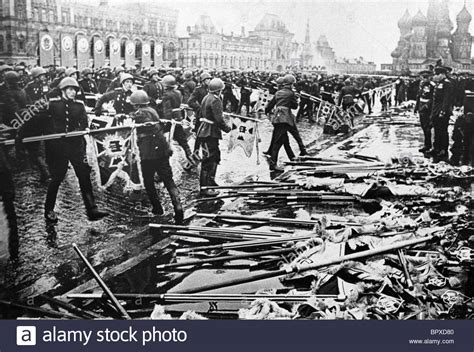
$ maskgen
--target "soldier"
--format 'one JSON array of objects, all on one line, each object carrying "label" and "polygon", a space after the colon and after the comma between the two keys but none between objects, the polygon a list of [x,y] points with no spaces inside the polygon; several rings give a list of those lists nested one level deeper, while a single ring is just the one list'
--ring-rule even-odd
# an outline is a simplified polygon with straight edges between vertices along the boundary
[{"label": "soldier", "polygon": [[55,78],[50,85],[50,88],[53,89],[57,87],[62,79],[66,76],[66,68],[64,67],[59,67],[56,69],[56,73]]},{"label": "soldier", "polygon": [[353,86],[349,78],[344,81],[344,87],[340,90],[338,99],[338,103],[337,105],[341,106],[341,104],[344,110],[350,109],[349,108],[354,105],[354,98],[361,93],[360,92],[360,91]]},{"label": "soldier", "polygon": [[[77,69],[73,68],[67,68],[65,72],[65,77],[70,77],[78,81],[79,76],[79,72]],[[50,98],[59,97],[62,95],[61,89],[57,86],[51,90],[48,94],[47,96],[50,100]],[[75,100],[80,100],[86,103],[86,99],[85,94],[81,87],[80,87],[77,92]]]},{"label": "soldier", "polygon": [[241,78],[237,81],[236,85],[240,87],[241,87],[241,92],[240,90],[241,96],[240,102],[236,112],[237,114],[241,114],[241,110],[244,104],[246,106],[247,114],[247,116],[250,116],[250,99],[252,91],[250,87],[250,82],[247,76],[247,73],[243,72]]},{"label": "soldier", "polygon": [[296,126],[295,118],[291,110],[298,108],[298,102],[295,93],[292,89],[292,87],[296,80],[294,76],[288,73],[284,78],[283,84],[283,88],[277,91],[277,92],[273,98],[266,107],[265,112],[268,114],[275,106],[275,113],[272,119],[272,123],[274,126],[272,137],[273,143],[271,152],[270,169],[273,170],[280,170],[277,166],[278,154],[281,146],[288,142],[288,135],[287,133],[291,128]]},{"label": "soldier", "polygon": [[231,103],[230,111],[236,111],[239,103],[238,99],[235,96],[233,90],[233,84],[232,79],[225,74],[224,73],[223,81],[225,85],[225,87],[223,93],[223,107],[224,111],[227,111],[227,106],[230,101],[230,105]]},{"label": "soldier", "polygon": [[[71,163],[78,179],[83,200],[89,220],[94,221],[99,220],[109,214],[98,210],[95,201],[90,176],[91,169],[87,163],[85,139],[82,137],[76,137],[50,140],[46,141],[46,156],[52,180],[49,184],[45,204],[44,215],[47,221],[55,224],[59,220],[54,210],[59,187],[67,173],[69,163]],[[88,120],[83,101],[74,100],[79,86],[76,80],[67,76],[60,82],[59,87],[62,92],[61,97],[51,98],[48,107],[42,114],[38,115],[42,121],[42,125],[46,134],[62,133],[85,130],[88,126]],[[21,131],[17,136],[20,141],[23,137]]]},{"label": "soldier", "polygon": [[222,100],[220,94],[224,88],[224,84],[222,80],[218,78],[213,78],[209,84],[209,92],[202,101],[201,108],[202,115],[201,119],[201,123],[197,132],[196,136],[200,146],[206,151],[202,161],[200,176],[200,196],[216,196],[218,192],[207,189],[203,189],[203,187],[215,185],[215,178],[218,164],[220,163],[221,158],[219,146],[219,140],[223,138],[221,131],[230,132],[231,127],[226,124],[223,117],[223,111]]},{"label": "soldier", "polygon": [[[306,113],[308,113],[308,109],[310,104],[310,100],[307,98],[301,97],[299,105],[299,107],[296,118],[298,122]],[[295,84],[295,88],[297,92],[309,94],[309,83],[307,78],[306,75],[303,75],[302,79]]]},{"label": "soldier", "polygon": [[150,106],[152,107],[162,116],[161,106],[160,105],[164,90],[162,84],[160,83],[161,79],[159,73],[156,69],[151,69],[148,74],[149,80],[144,86],[143,89],[146,92],[150,99]]},{"label": "soldier", "polygon": [[[4,209],[7,219],[9,232],[8,233],[8,242],[10,259],[15,261],[18,257],[18,250],[19,242],[18,235],[17,218],[14,204],[15,192],[13,180],[7,156],[7,152],[4,146],[0,144],[0,199]],[[0,140],[4,138],[0,134]]]},{"label": "soldier", "polygon": [[193,78],[192,72],[188,70],[186,70],[183,75],[184,81],[182,86],[183,102],[187,102],[196,87],[196,83],[194,82],[192,78]]},{"label": "soldier", "polygon": [[174,208],[175,216],[175,224],[180,225],[183,221],[183,209],[181,203],[178,189],[174,181],[171,167],[169,161],[172,151],[164,136],[164,132],[159,123],[159,117],[156,111],[149,106],[150,99],[143,90],[134,92],[130,98],[132,104],[136,110],[131,116],[132,116],[137,124],[145,124],[149,123],[149,126],[138,127],[137,132],[138,139],[137,143],[140,151],[141,165],[145,188],[150,201],[152,205],[152,213],[159,216],[164,214],[163,209],[154,184],[154,176],[157,174],[168,190]]},{"label": "soldier", "polygon": [[124,74],[125,69],[122,67],[120,66],[115,68],[115,73],[116,77],[112,80],[106,92],[114,91],[116,89],[121,87],[121,76],[123,72]]},{"label": "soldier", "polygon": [[97,102],[95,108],[95,115],[99,117],[102,113],[102,105],[107,102],[113,100],[114,102],[113,106],[117,114],[128,114],[134,110],[130,102],[130,97],[132,93],[133,81],[133,77],[129,74],[125,73],[120,76],[121,87],[117,88],[113,91],[109,91],[100,97]]},{"label": "soldier", "polygon": [[[181,91],[180,93],[177,89],[176,79],[171,75],[167,75],[163,77],[162,83],[165,89],[162,102],[163,116],[163,120],[173,121],[182,121],[183,119],[181,108],[182,98]],[[173,137],[183,149],[188,160],[192,161],[192,153],[187,141],[187,137],[182,125],[176,124]],[[165,133],[171,130],[171,123],[168,123],[165,129]]]},{"label": "soldier", "polygon": [[45,100],[48,93],[49,93],[50,89],[47,83],[47,74],[46,70],[41,67],[37,67],[32,69],[31,74],[33,79],[25,88],[25,92],[28,98],[28,103],[31,104],[43,99]]},{"label": "soldier", "polygon": [[431,120],[434,130],[434,140],[433,149],[428,153],[434,157],[434,162],[446,159],[448,156],[449,138],[448,133],[448,126],[450,117],[452,113],[453,94],[452,89],[452,85],[450,81],[446,76],[449,70],[447,67],[435,67],[434,83],[435,82],[433,97],[433,103],[431,115]]},{"label": "soldier", "polygon": [[[202,116],[201,107],[201,103],[204,98],[208,93],[208,85],[211,79],[211,75],[207,72],[203,72],[200,76],[201,84],[200,86],[196,87],[187,102],[190,108],[192,108],[195,114],[195,131],[197,132],[199,128],[200,122],[200,117]],[[197,138],[194,147],[194,151],[198,150],[199,146]]]},{"label": "soldier", "polygon": [[83,69],[82,74],[83,79],[79,81],[79,83],[84,93],[97,94],[98,94],[98,90],[97,85],[92,76],[93,76],[93,72],[90,68],[87,68]]},{"label": "soldier", "polygon": [[419,73],[422,78],[420,85],[415,107],[414,112],[419,114],[421,127],[423,131],[424,137],[424,146],[418,150],[423,153],[429,151],[432,147],[431,131],[432,127],[431,117],[430,117],[432,108],[433,96],[433,85],[429,78],[429,77],[433,75],[431,71],[423,71]]}]

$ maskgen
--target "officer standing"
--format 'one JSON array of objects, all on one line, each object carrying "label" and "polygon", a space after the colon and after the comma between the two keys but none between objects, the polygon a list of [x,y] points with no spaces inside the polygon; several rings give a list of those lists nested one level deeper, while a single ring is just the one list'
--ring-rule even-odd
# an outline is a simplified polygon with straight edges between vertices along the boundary
[{"label": "officer standing", "polygon": [[424,146],[418,150],[424,153],[432,149],[431,128],[432,130],[431,114],[433,98],[433,83],[429,80],[433,73],[430,71],[421,71],[420,75],[422,79],[420,83],[419,90],[416,101],[414,112],[419,114],[420,121],[421,127],[423,131],[424,137]]},{"label": "officer standing", "polygon": [[162,206],[155,187],[154,175],[157,174],[168,190],[174,208],[175,216],[175,223],[179,225],[183,223],[183,209],[181,203],[178,189],[174,181],[171,167],[169,161],[172,151],[164,136],[162,128],[159,123],[159,117],[156,111],[149,106],[150,99],[143,90],[134,92],[131,97],[131,102],[136,111],[131,114],[137,124],[145,124],[149,123],[149,126],[138,127],[137,131],[138,145],[140,151],[141,167],[146,191],[153,208],[152,213],[159,216],[164,214]]},{"label": "officer standing", "polygon": [[102,113],[102,105],[107,102],[113,100],[114,102],[113,106],[117,114],[128,114],[135,110],[130,103],[130,97],[132,93],[133,81],[133,76],[129,74],[125,73],[120,76],[121,87],[117,88],[113,91],[109,91],[100,97],[97,102],[95,108],[95,115],[99,117]]},{"label": "officer standing", "polygon": [[97,85],[92,76],[93,74],[92,70],[90,68],[87,68],[83,69],[82,74],[83,79],[79,81],[79,83],[84,93],[94,94],[98,94],[98,89]]},{"label": "officer standing", "polygon": [[[85,138],[81,137],[77,137],[49,140],[45,142],[46,146],[46,158],[49,167],[52,180],[49,184],[45,204],[45,217],[48,222],[54,223],[58,221],[57,215],[54,211],[57,195],[59,187],[67,173],[69,163],[71,163],[78,178],[82,196],[89,220],[93,221],[98,220],[109,214],[98,210],[95,201],[90,176],[91,169],[87,163]],[[38,116],[42,119],[42,126],[44,126],[46,134],[63,133],[85,130],[88,126],[88,120],[84,105],[82,101],[74,100],[79,86],[76,80],[70,77],[66,77],[60,82],[59,87],[62,92],[61,97],[53,98],[49,100],[49,105],[44,113]],[[22,133],[19,133],[18,138],[23,138]]]},{"label": "officer standing", "polygon": [[218,192],[207,189],[203,189],[203,187],[215,185],[215,178],[218,164],[220,163],[221,157],[219,146],[219,140],[223,138],[221,131],[230,132],[231,127],[226,124],[223,115],[223,109],[221,93],[224,88],[224,82],[219,78],[213,78],[209,84],[209,92],[202,101],[201,108],[202,115],[201,119],[201,123],[197,132],[197,142],[205,151],[201,165],[200,180],[200,196],[216,196]]},{"label": "officer standing", "polygon": [[447,159],[449,143],[448,128],[449,120],[452,113],[453,96],[452,83],[447,77],[447,74],[450,68],[444,67],[435,67],[435,74],[433,78],[435,83],[433,97],[433,105],[431,115],[431,119],[434,130],[434,141],[433,148],[430,153],[434,158],[434,162]]}]

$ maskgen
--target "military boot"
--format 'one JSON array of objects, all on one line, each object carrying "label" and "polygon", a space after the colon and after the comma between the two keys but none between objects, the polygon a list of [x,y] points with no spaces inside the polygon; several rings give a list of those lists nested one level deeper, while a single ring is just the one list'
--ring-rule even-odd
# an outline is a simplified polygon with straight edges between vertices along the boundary
[{"label": "military boot", "polygon": [[109,215],[109,213],[98,210],[94,197],[92,192],[83,192],[82,194],[84,202],[86,208],[86,212],[89,220],[92,221],[96,221],[101,219]]}]

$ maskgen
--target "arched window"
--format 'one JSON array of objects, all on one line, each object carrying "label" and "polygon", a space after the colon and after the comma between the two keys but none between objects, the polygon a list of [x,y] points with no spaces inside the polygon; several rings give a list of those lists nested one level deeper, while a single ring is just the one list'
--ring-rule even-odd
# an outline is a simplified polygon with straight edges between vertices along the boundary
[{"label": "arched window", "polygon": [[176,58],[176,51],[175,44],[172,42],[170,42],[168,46],[167,60],[175,60]]}]

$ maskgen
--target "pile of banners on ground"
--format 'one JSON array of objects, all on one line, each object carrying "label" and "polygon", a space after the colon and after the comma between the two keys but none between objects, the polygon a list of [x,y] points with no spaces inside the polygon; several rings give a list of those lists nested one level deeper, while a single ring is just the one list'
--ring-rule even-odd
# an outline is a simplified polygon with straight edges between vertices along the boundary
[{"label": "pile of banners on ground", "polygon": [[[272,183],[251,182],[222,188],[227,196],[237,198],[220,214],[197,214],[198,219],[194,224],[207,224],[201,227],[168,228],[165,232],[181,235],[206,236],[220,231],[222,244],[220,248],[231,248],[233,254],[219,262],[221,266],[251,253],[256,263],[250,264],[249,268],[265,269],[267,274],[264,278],[277,277],[286,289],[268,287],[254,293],[256,298],[238,311],[239,319],[474,319],[474,274],[474,224],[471,218],[472,199],[470,185],[474,178],[474,170],[469,166],[453,167],[445,163],[433,164],[427,161],[415,164],[409,160],[395,159],[391,165],[368,161],[362,163],[358,160],[330,161],[314,157],[305,157],[290,163],[285,173]],[[188,298],[201,292],[210,292],[214,289],[235,286],[245,281],[231,280],[189,289]],[[180,248],[179,252],[192,253],[193,257],[204,255],[209,247],[191,247],[187,249]],[[173,270],[173,265],[186,268],[186,264],[199,264],[178,256],[177,263],[163,266],[161,270]],[[264,279],[250,272],[246,283]],[[243,237],[236,243],[232,234],[239,229]],[[211,264],[211,268],[220,268],[204,258],[201,265]],[[151,317],[164,318],[158,312],[163,308],[158,308]],[[215,300],[223,298],[216,294]]]}]

